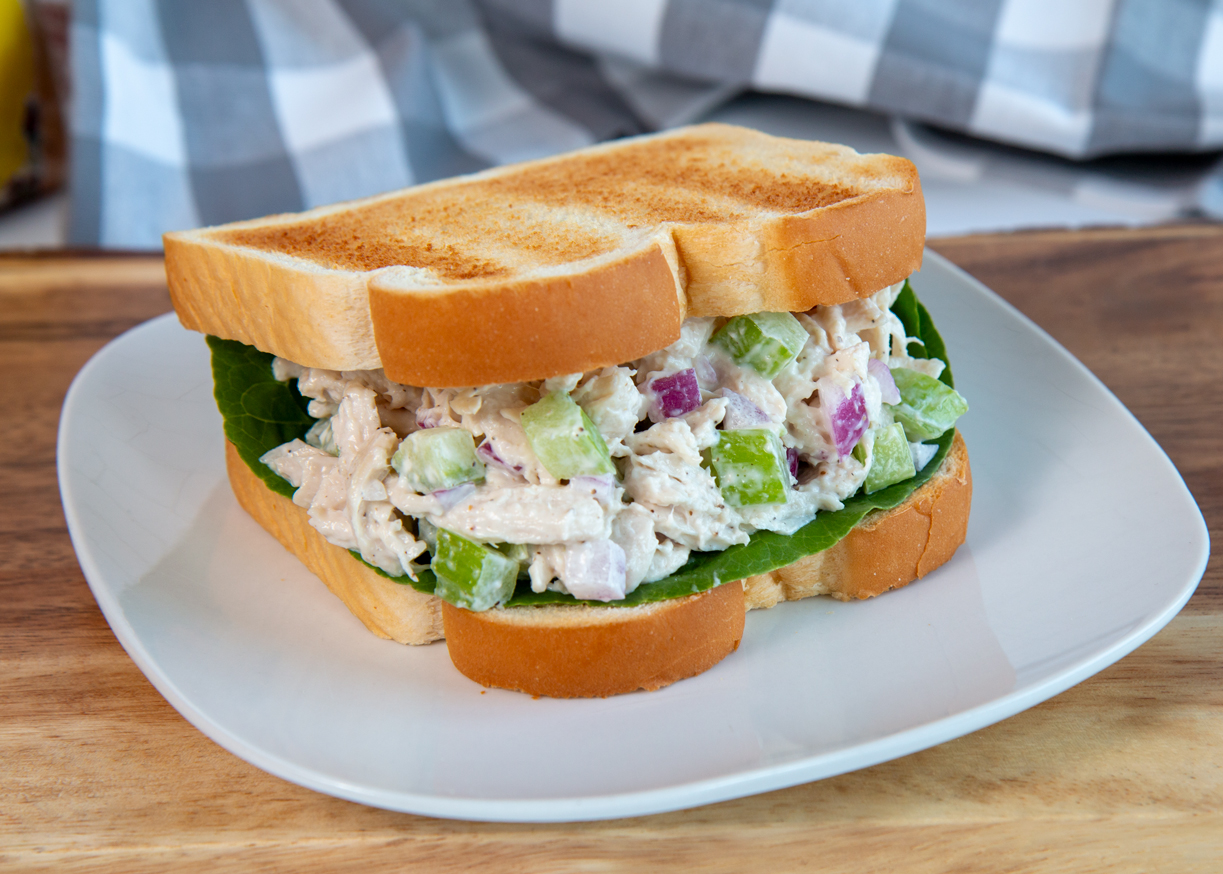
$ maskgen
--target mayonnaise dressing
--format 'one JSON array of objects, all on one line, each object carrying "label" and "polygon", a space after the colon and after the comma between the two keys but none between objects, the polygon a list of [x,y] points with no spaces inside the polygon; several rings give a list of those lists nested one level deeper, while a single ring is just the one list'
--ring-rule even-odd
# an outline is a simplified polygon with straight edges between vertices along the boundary
[{"label": "mayonnaise dressing", "polygon": [[[839,454],[820,408],[820,385],[835,386],[845,394],[860,385],[871,427],[891,424],[891,415],[868,363],[871,358],[938,377],[942,361],[909,358],[904,327],[890,310],[903,282],[861,300],[795,315],[809,336],[800,354],[771,380],[737,363],[710,339],[719,321],[708,317],[686,320],[677,343],[629,364],[535,382],[455,389],[419,388],[392,383],[381,371],[328,371],[276,359],[272,367],[277,380],[296,379],[312,416],[324,421],[306,436],[271,450],[262,461],[296,488],[293,502],[307,509],[311,524],[333,544],[358,551],[366,561],[392,575],[415,575],[423,567],[414,561],[428,549],[422,530],[430,524],[482,543],[525,545],[532,589],[570,591],[565,580],[570,568],[589,566],[594,555],[623,576],[623,593],[671,574],[685,563],[691,551],[719,550],[744,542],[758,529],[792,534],[822,511],[836,511],[863,484],[867,468],[850,454]],[[801,470],[784,503],[736,507],[727,504],[700,454],[716,443],[729,401],[723,390],[735,391],[761,411],[787,448],[797,452]],[[520,421],[521,412],[550,391],[568,391],[600,430],[618,471],[615,482],[597,489],[584,482],[557,482],[537,459]],[[466,429],[472,434],[487,474],[457,502],[414,492],[389,463],[400,439],[419,429],[442,426]],[[691,368],[697,373],[702,404],[687,414],[651,423],[646,389],[652,381]],[[622,597],[619,582],[608,590],[612,599]]]}]

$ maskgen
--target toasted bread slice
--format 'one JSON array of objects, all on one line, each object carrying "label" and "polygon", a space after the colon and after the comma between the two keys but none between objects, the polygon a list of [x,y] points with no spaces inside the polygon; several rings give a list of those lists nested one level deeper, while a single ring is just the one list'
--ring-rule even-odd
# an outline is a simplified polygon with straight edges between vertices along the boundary
[{"label": "toasted bread slice", "polygon": [[549,697],[605,697],[641,690],[653,691],[677,681],[703,673],[737,649],[744,632],[746,609],[742,582],[734,581],[695,595],[630,607],[547,606],[498,609],[477,613],[442,603],[442,615],[449,654],[458,671],[484,686],[503,688]]},{"label": "toasted bread slice", "polygon": [[920,266],[925,229],[924,201],[914,165],[900,157],[858,154],[848,147],[771,137],[748,129],[712,124],[595,146],[589,149],[310,211],[165,236],[167,278],[175,307],[185,327],[249,344],[305,365],[339,370],[384,367],[389,378],[410,385],[446,387],[532,380],[630,361],[674,342],[684,317],[807,309],[861,298],[909,275]]},{"label": "toasted bread slice", "polygon": [[598,697],[641,689],[654,689],[707,670],[739,646],[745,609],[769,608],[780,602],[824,593],[843,600],[870,597],[911,582],[946,562],[965,539],[973,485],[967,451],[959,433],[937,473],[898,507],[870,515],[836,545],[784,568],[694,596],[635,607],[522,607],[474,613],[445,605],[436,597],[390,581],[327,540],[309,524],[306,511],[268,489],[227,442],[227,469],[238,503],[324,582],[375,635],[410,644],[423,644],[446,637],[452,661],[465,674],[480,683],[554,697]]}]

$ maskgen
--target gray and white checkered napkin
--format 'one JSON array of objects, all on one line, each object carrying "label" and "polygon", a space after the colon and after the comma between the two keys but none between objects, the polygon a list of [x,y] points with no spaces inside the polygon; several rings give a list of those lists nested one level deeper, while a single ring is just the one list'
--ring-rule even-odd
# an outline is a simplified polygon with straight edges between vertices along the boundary
[{"label": "gray and white checkered napkin", "polygon": [[730,96],[747,89],[789,93],[894,113],[993,139],[1073,157],[1142,150],[1191,151],[1223,147],[1223,0],[719,0],[74,0],[72,32],[72,243],[157,249],[163,231],[306,208],[692,120]]}]

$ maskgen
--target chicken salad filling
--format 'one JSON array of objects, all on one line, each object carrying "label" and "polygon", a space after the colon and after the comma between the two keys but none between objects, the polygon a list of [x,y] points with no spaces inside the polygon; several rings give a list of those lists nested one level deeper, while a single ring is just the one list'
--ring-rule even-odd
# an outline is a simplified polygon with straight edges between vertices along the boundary
[{"label": "chicken salad filling", "polygon": [[294,380],[315,422],[305,435],[267,451],[260,460],[294,487],[293,499],[327,541],[353,551],[389,576],[415,578],[427,568],[437,574],[438,594],[462,606],[483,610],[509,599],[519,578],[528,579],[532,592],[558,591],[583,600],[613,602],[682,568],[692,554],[724,550],[763,530],[791,535],[823,511],[839,511],[851,494],[875,491],[916,475],[937,451],[926,441],[942,435],[967,408],[957,392],[940,382],[942,360],[909,356],[911,338],[891,308],[906,283],[898,283],[862,300],[798,313],[760,313],[726,319],[688,318],[673,345],[628,364],[534,382],[466,388],[419,388],[392,383],[381,371],[328,371],[274,358],[272,372],[278,381]]}]

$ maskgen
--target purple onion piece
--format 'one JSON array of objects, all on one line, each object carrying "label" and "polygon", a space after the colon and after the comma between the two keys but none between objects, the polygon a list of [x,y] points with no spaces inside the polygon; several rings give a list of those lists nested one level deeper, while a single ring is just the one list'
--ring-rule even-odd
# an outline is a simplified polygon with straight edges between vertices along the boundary
[{"label": "purple onion piece", "polygon": [[476,449],[476,455],[487,464],[490,464],[515,473],[520,473],[523,467],[519,465],[512,465],[501,458],[496,451],[494,446],[489,438],[486,438]]},{"label": "purple onion piece", "polygon": [[476,449],[476,453],[480,458],[486,462],[495,464],[505,466],[505,462],[497,453],[490,440],[486,438]]},{"label": "purple onion piece", "polygon": [[670,375],[653,379],[648,386],[648,394],[650,398],[649,415],[652,421],[657,422],[683,415],[700,407],[700,391],[695,370],[690,368]]},{"label": "purple onion piece", "polygon": [[789,446],[786,451],[789,470],[793,478],[797,480],[799,467],[799,454],[797,449]]},{"label": "purple onion piece", "polygon": [[881,399],[883,403],[893,405],[900,402],[900,393],[888,365],[879,359],[871,358],[868,362],[868,372],[876,378],[881,390]]},{"label": "purple onion piece", "polygon": [[568,481],[571,488],[588,489],[600,504],[610,504],[614,497],[614,477],[610,474],[603,475],[587,475],[575,476]]},{"label": "purple onion piece", "polygon": [[416,425],[422,429],[427,429],[436,427],[440,425],[443,417],[441,411],[436,408],[418,408],[415,415]]},{"label": "purple onion piece", "polygon": [[728,402],[722,425],[725,430],[732,430],[756,428],[770,423],[769,417],[761,409],[745,396],[728,389],[723,388],[720,393]]},{"label": "purple onion piece", "polygon": [[472,495],[476,489],[475,485],[471,483],[465,483],[458,486],[433,492],[432,496],[438,500],[444,513]]},{"label": "purple onion piece", "polygon": [[584,600],[609,601],[624,599],[626,592],[626,578],[627,560],[623,548],[611,540],[602,540],[579,543],[566,547],[563,580],[565,586],[574,597]]},{"label": "purple onion piece", "polygon": [[694,359],[694,368],[699,385],[711,389],[717,386],[718,378],[716,369],[708,356],[701,355]]},{"label": "purple onion piece", "polygon": [[821,411],[826,426],[840,456],[848,455],[866,431],[869,425],[861,384],[855,384],[848,398],[844,393],[831,379],[823,378],[816,383],[821,403]]}]

